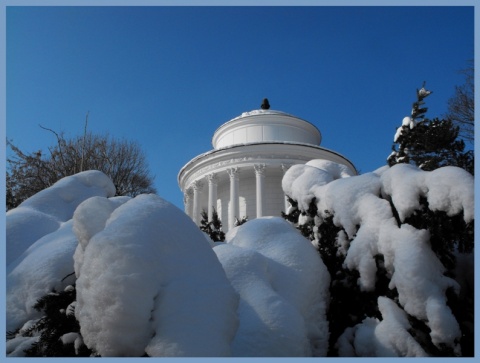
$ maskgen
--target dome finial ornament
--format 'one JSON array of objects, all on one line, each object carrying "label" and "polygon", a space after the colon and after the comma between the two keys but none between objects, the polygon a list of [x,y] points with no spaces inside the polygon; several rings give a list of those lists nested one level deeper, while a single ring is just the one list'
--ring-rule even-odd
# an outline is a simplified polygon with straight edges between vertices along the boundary
[{"label": "dome finial ornament", "polygon": [[261,105],[261,109],[266,110],[267,110],[271,107],[270,106],[269,102],[267,98],[265,98],[264,97],[263,102]]}]

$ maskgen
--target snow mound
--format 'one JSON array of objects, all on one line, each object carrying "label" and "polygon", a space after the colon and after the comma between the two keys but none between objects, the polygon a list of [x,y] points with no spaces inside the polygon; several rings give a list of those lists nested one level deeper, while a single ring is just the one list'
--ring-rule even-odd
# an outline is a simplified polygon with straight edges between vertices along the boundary
[{"label": "snow mound", "polygon": [[61,179],[52,186],[34,195],[6,214],[6,238],[8,246],[6,257],[7,266],[22,254],[29,246],[42,237],[57,230],[62,222],[65,222],[72,218],[73,213],[78,205],[85,200],[93,196],[111,197],[115,195],[115,187],[109,178],[100,171],[86,171],[81,173]]},{"label": "snow mound", "polygon": [[7,265],[6,294],[6,323],[7,331],[12,331],[21,327],[24,322],[40,315],[33,307],[37,300],[54,289],[59,291],[69,284],[71,279],[61,280],[68,275],[74,272],[72,256],[78,243],[73,233],[71,219],[75,209],[81,202],[95,195],[104,196],[112,196],[115,191],[113,184],[106,175],[98,171],[87,171],[60,180],[52,186],[38,193],[25,201],[18,207],[8,212],[6,216],[6,259]]},{"label": "snow mound", "polygon": [[319,356],[326,355],[328,344],[328,323],[325,316],[329,298],[330,276],[318,253],[307,239],[300,235],[298,231],[283,219],[275,217],[265,217],[250,221],[230,231],[226,237],[227,243],[215,247],[214,249],[233,286],[240,296],[238,311],[240,324],[232,344],[232,352],[234,356]]},{"label": "snow mound", "polygon": [[146,353],[151,356],[177,356],[190,357],[213,356],[230,356],[230,347],[237,325],[236,311],[238,299],[210,245],[198,227],[180,210],[156,195],[140,195],[120,205],[98,198],[88,200],[78,208],[74,216],[74,230],[80,242],[79,247],[83,253],[76,253],[77,299],[75,314],[81,326],[81,331],[85,344],[103,356],[140,356]]}]

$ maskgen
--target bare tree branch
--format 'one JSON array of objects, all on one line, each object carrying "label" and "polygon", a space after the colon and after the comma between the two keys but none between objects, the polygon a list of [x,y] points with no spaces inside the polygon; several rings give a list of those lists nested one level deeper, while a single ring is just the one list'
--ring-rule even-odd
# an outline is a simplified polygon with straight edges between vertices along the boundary
[{"label": "bare tree branch", "polygon": [[116,188],[118,195],[135,196],[142,193],[156,193],[153,183],[153,179],[150,175],[144,154],[137,143],[124,140],[118,140],[107,135],[95,135],[87,131],[80,137],[69,139],[49,128],[40,125],[41,128],[51,132],[57,137],[57,144],[48,148],[50,154],[39,151],[28,154],[17,147],[11,141],[7,140],[7,144],[15,154],[7,160],[7,208],[14,208],[24,200],[43,189],[47,188],[63,177],[75,174],[81,165],[80,170],[100,170],[110,177]]}]

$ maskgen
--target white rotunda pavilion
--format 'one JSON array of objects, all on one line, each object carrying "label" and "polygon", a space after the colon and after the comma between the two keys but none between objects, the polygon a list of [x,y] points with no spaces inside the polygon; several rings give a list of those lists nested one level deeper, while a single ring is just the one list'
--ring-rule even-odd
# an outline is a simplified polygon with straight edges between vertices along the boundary
[{"label": "white rotunda pavilion", "polygon": [[266,109],[259,109],[244,113],[220,126],[215,132],[212,139],[213,149],[194,158],[181,169],[178,175],[178,182],[181,190],[184,194],[185,211],[199,226],[201,219],[201,210],[207,210],[209,221],[215,208],[222,222],[224,232],[234,227],[236,217],[240,219],[244,217],[251,219],[263,216],[279,216],[289,205],[282,189],[282,178],[287,169],[294,164],[304,164],[313,159],[323,159],[346,165],[353,174],[357,174],[355,167],[348,159],[336,152],[320,147],[321,133],[315,126],[306,121],[283,112]]}]

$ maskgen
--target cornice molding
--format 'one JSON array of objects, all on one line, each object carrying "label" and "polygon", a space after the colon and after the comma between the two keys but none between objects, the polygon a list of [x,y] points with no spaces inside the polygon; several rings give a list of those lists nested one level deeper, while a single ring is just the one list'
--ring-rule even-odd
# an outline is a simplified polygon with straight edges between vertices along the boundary
[{"label": "cornice molding", "polygon": [[[235,173],[237,176],[241,169],[249,167],[253,170],[255,170],[255,166],[259,165],[259,161],[262,165],[268,165],[265,163],[272,159],[271,157],[260,155],[254,158],[234,158],[215,163],[209,164],[188,175],[186,179],[186,185],[190,185],[196,181],[203,178],[207,175],[213,172],[217,174],[224,172],[228,172],[229,176],[235,169]],[[285,158],[281,158],[278,162],[273,165],[281,168],[282,165],[285,165]],[[272,165],[270,164],[267,166],[271,167]],[[264,161],[263,163],[260,162]]]},{"label": "cornice molding", "polygon": [[305,163],[313,159],[322,159],[329,160],[343,164],[349,167],[355,172],[355,168],[351,162],[340,154],[324,148],[303,144],[281,143],[261,143],[255,144],[240,145],[219,150],[213,150],[198,156],[185,165],[179,173],[178,180],[181,190],[186,190],[195,179],[205,178],[206,174],[223,172],[230,167],[236,166],[240,168],[254,168],[254,164],[264,164],[268,167],[275,166],[282,168],[289,167],[294,164]]}]

